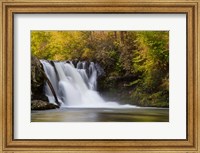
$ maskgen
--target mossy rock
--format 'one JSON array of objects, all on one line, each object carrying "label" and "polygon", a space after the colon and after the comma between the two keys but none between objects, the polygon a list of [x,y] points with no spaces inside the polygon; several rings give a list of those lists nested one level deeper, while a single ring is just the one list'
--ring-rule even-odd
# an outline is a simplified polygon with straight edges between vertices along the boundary
[{"label": "mossy rock", "polygon": [[31,99],[34,100],[39,100],[48,101],[48,98],[45,96],[43,91],[46,80],[42,72],[44,72],[43,67],[39,60],[35,56],[31,56]]},{"label": "mossy rock", "polygon": [[42,110],[55,109],[60,107],[58,106],[53,104],[45,101],[39,100],[33,100],[31,103],[31,110]]},{"label": "mossy rock", "polygon": [[43,91],[43,86],[45,82],[45,79],[42,73],[43,69],[43,68],[40,62],[36,57],[32,56],[31,57],[31,90],[33,94],[40,93]]}]

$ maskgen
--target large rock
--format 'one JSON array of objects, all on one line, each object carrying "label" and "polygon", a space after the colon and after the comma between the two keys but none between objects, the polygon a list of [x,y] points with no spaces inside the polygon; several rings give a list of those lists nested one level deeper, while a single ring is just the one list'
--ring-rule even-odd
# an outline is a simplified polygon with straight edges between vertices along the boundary
[{"label": "large rock", "polygon": [[55,109],[60,107],[51,103],[45,102],[47,101],[37,100],[33,100],[31,103],[31,110],[40,110]]},{"label": "large rock", "polygon": [[43,70],[44,72],[42,65],[38,59],[36,57],[32,56],[31,57],[31,99],[34,100],[39,100],[48,101],[48,99],[44,94],[43,90],[45,82],[46,81],[44,76],[42,72]]}]

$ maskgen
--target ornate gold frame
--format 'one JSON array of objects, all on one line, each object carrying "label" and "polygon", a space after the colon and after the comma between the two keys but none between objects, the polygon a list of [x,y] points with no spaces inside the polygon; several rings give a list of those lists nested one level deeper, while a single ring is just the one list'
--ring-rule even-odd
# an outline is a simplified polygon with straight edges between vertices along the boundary
[{"label": "ornate gold frame", "polygon": [[[200,134],[199,130],[200,124],[200,96],[199,92],[200,74],[199,68],[200,64],[200,34],[197,32],[200,32],[200,0],[116,0],[110,0],[106,1],[102,0],[66,0],[31,0],[33,1],[25,0],[4,0],[0,2],[1,19],[0,34],[0,60],[0,71],[1,69],[0,78],[0,116],[1,120],[0,125],[0,152],[74,152],[152,152],[200,152]],[[187,15],[187,76],[187,140],[15,140],[13,137],[13,90],[13,82],[14,78],[13,67],[13,17],[15,13],[59,13],[75,12],[78,13],[84,12],[95,13],[103,12],[122,13],[126,12],[133,13],[183,13]]]}]

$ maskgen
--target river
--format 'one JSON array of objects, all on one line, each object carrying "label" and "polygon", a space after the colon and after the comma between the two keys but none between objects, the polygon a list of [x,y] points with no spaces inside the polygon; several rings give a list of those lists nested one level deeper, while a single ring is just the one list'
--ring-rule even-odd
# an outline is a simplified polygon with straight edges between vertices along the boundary
[{"label": "river", "polygon": [[165,108],[155,108],[141,107],[139,108],[64,108],[52,110],[32,111],[31,114],[31,121],[34,122],[169,122],[169,109]]}]

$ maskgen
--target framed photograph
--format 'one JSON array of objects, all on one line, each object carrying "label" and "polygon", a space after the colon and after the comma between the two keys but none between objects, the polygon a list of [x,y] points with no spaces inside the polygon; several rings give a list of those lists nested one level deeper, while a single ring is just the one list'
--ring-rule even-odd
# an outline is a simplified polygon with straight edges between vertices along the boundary
[{"label": "framed photograph", "polygon": [[7,0],[1,2],[1,44],[0,85],[1,100],[0,104],[1,116],[0,128],[1,152],[8,152],[133,152],[200,152],[199,115],[199,66],[200,62],[199,51],[199,10],[200,0],[145,1],[139,1],[135,0],[125,1],[73,1],[56,0],[50,1]]}]

